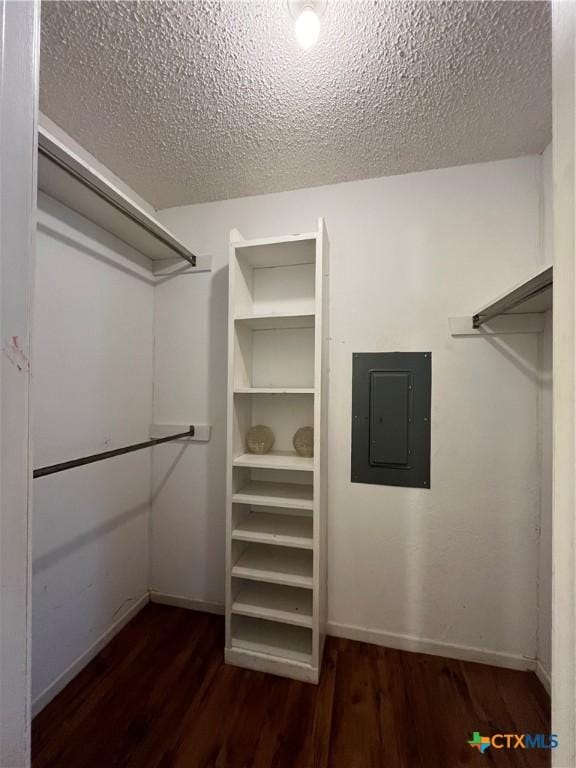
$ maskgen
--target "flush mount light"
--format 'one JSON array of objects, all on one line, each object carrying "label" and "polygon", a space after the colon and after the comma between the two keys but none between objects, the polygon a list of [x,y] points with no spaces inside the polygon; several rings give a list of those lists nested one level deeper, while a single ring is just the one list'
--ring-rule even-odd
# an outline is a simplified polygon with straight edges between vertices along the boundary
[{"label": "flush mount light", "polygon": [[288,0],[288,7],[290,14],[295,21],[295,34],[298,44],[304,49],[309,49],[315,44],[318,38],[320,29],[320,19],[325,10],[327,0]]}]

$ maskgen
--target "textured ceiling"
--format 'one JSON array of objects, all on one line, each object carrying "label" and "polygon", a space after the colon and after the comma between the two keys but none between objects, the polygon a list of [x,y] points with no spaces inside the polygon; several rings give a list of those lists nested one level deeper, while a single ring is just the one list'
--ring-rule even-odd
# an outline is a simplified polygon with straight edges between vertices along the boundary
[{"label": "textured ceiling", "polygon": [[42,12],[41,109],[105,165],[157,208],[518,156],[542,151],[551,136],[550,9],[545,2],[388,2],[361,0],[328,0],[317,45],[307,52],[297,48],[286,1],[192,0],[188,2],[44,2]]}]

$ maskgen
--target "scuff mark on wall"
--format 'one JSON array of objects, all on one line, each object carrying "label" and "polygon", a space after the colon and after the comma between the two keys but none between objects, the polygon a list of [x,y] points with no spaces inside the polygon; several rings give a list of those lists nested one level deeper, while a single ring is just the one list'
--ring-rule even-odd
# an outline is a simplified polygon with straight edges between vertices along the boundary
[{"label": "scuff mark on wall", "polygon": [[30,364],[29,359],[20,345],[19,336],[13,336],[2,346],[2,352],[10,363],[12,365],[20,372],[25,371],[30,372]]},{"label": "scuff mark on wall", "polygon": [[131,603],[134,602],[135,597],[131,597],[127,599],[113,612],[112,619],[114,619],[125,607],[126,606]]}]

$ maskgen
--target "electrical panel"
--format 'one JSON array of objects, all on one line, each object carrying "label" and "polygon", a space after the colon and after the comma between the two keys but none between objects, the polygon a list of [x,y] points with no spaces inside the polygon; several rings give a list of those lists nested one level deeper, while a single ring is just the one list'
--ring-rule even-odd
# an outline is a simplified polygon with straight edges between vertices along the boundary
[{"label": "electrical panel", "polygon": [[354,353],[353,359],[352,416],[352,482],[430,488],[430,471],[431,353],[394,352],[390,353]]}]

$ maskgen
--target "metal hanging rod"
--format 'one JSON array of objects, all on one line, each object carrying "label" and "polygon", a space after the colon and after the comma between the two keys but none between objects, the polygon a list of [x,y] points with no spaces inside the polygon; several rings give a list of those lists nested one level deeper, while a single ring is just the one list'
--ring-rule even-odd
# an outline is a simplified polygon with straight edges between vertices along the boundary
[{"label": "metal hanging rod", "polygon": [[161,438],[154,438],[144,442],[72,460],[44,467],[34,470],[33,477],[37,478],[96,462],[144,449],[175,440],[194,436],[195,432],[194,426],[191,426],[187,432],[176,434]]},{"label": "metal hanging rod", "polygon": [[[196,256],[174,238],[157,222],[136,206],[117,190],[109,185],[79,158],[69,152],[44,130],[40,128],[38,136],[38,152],[60,168],[95,195],[136,225],[177,256],[187,261],[192,267],[196,267]],[[48,187],[47,192],[57,197]]]},{"label": "metal hanging rod", "polygon": [[473,328],[478,329],[483,324],[497,316],[508,312],[515,307],[539,295],[550,288],[553,284],[553,267],[548,267],[521,285],[510,291],[505,295],[484,308],[478,312],[473,317]]}]

